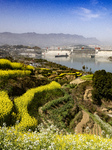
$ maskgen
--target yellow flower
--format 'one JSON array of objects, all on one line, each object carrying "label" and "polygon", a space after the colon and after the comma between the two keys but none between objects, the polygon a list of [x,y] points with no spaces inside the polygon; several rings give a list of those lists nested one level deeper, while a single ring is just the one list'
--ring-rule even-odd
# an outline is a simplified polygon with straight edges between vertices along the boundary
[{"label": "yellow flower", "polygon": [[9,98],[7,93],[4,91],[0,91],[0,118],[4,118],[5,116],[9,115],[12,109],[13,105],[13,104]]},{"label": "yellow flower", "polygon": [[18,110],[19,114],[21,118],[20,124],[15,126],[17,127],[15,128],[20,128],[24,129],[28,127],[32,127],[37,125],[37,120],[33,117],[31,117],[28,113],[28,112],[27,108],[29,104],[30,104],[34,97],[35,93],[37,93],[47,90],[51,90],[61,88],[61,85],[58,83],[54,81],[50,83],[50,84],[42,86],[35,88],[29,89],[26,93],[21,96],[14,99],[14,101],[15,105]]}]

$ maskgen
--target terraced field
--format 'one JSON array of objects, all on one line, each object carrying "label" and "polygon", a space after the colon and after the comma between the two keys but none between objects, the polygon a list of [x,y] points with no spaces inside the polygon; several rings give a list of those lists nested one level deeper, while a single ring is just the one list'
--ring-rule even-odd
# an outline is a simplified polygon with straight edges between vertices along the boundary
[{"label": "terraced field", "polygon": [[[0,60],[0,64],[0,117],[0,149],[28,149],[29,145],[33,148],[30,149],[47,149],[60,147],[60,149],[79,149],[81,148],[86,149],[87,147],[90,149],[105,148],[111,148],[111,140],[112,131],[111,102],[106,102],[102,100],[102,104],[103,105],[99,106],[93,103],[92,94],[92,75],[88,75],[83,77],[81,72],[62,66],[46,62],[42,63],[40,67],[35,68],[31,66],[19,63],[15,63],[10,61],[4,60],[2,64]],[[105,140],[100,136],[104,137],[108,136],[108,139]],[[105,144],[107,140],[110,145]],[[82,76],[80,80],[79,76]],[[26,140],[28,142],[26,145]],[[20,143],[17,145],[18,141]]]}]

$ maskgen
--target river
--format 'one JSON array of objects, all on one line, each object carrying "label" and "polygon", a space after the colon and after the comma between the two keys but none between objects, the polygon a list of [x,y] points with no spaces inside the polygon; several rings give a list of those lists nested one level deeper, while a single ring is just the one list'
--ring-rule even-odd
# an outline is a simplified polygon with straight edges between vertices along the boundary
[{"label": "river", "polygon": [[104,69],[105,70],[108,72],[112,72],[112,61],[108,60],[108,58],[106,57],[97,57],[91,58],[90,56],[86,55],[79,54],[77,55],[73,55],[66,58],[67,57],[56,57],[56,59],[54,55],[46,55],[42,56],[42,58],[47,60],[50,61],[63,65],[67,66],[67,67],[76,69],[81,70],[82,70],[83,65],[84,66],[86,67],[86,71],[90,71],[94,73],[95,71]]}]

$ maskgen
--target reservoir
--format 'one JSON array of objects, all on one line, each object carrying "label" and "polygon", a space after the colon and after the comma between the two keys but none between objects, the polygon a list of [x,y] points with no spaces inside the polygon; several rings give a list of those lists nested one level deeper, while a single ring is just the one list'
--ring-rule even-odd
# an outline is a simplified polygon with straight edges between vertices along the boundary
[{"label": "reservoir", "polygon": [[67,57],[55,57],[55,55],[46,55],[42,56],[42,58],[47,60],[50,61],[63,65],[67,66],[67,67],[76,69],[80,70],[84,70],[81,68],[84,66],[86,67],[86,71],[90,71],[94,73],[95,71],[104,69],[105,70],[108,72],[112,72],[112,61],[109,60],[108,57],[102,56],[104,57],[96,57],[90,58],[92,57],[88,55],[78,54],[77,55],[75,54],[72,55]]}]

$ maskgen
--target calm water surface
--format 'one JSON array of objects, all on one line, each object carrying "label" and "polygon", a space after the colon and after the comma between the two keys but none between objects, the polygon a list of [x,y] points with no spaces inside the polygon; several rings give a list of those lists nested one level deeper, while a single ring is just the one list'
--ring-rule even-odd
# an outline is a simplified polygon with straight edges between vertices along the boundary
[{"label": "calm water surface", "polygon": [[51,55],[53,56],[46,55],[41,58],[48,60],[49,61],[55,62],[59,64],[64,65],[70,68],[79,69],[77,70],[82,70],[82,66],[84,66],[88,68],[87,71],[88,71],[92,70],[90,71],[95,72],[97,70],[101,70],[103,69],[107,71],[108,72],[112,72],[112,61],[109,61],[108,58],[104,57],[98,57],[92,58],[89,56],[76,55],[70,56],[66,58],[67,57],[61,57],[55,58],[55,56]]}]

